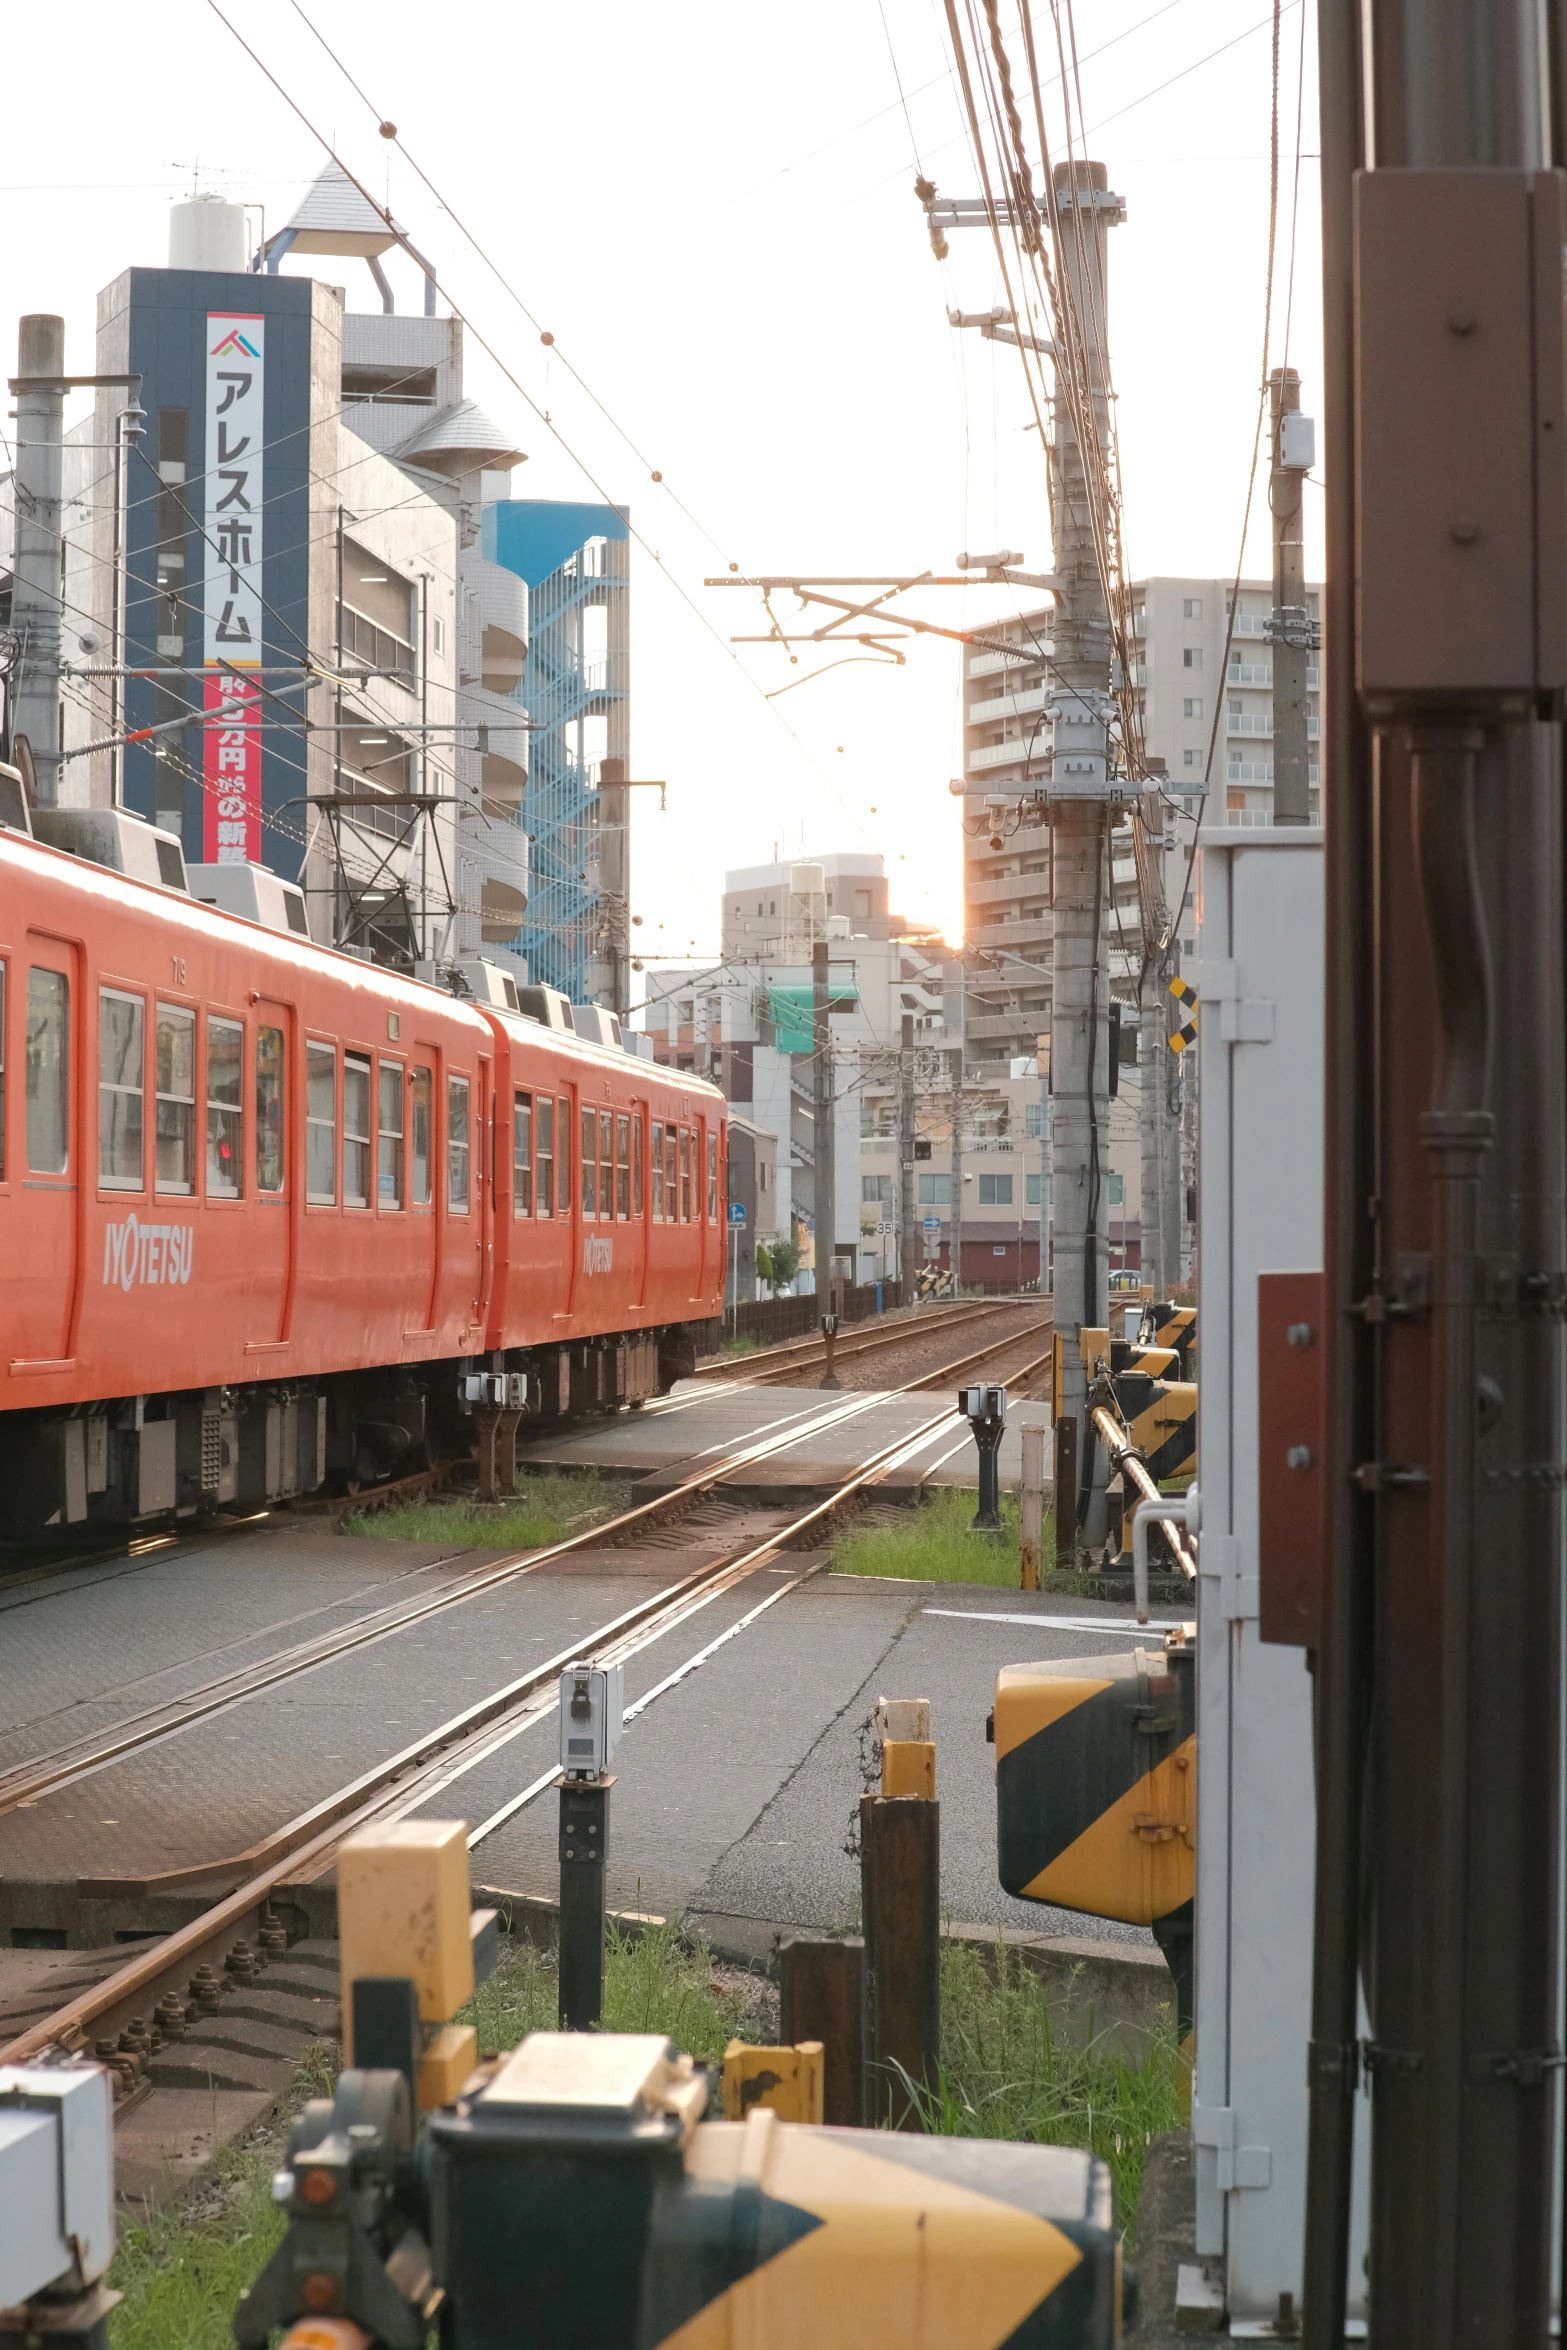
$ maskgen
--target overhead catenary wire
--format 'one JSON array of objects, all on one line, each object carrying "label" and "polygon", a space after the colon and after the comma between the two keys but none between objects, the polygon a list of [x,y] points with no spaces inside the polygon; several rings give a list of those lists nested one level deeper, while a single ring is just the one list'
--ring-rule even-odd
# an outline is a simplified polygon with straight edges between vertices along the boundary
[{"label": "overhead catenary wire", "polygon": [[[627,533],[647,555],[748,686],[775,716],[805,761],[858,829],[863,832],[862,820],[776,704],[768,701],[759,681],[751,675],[735,651],[637,525],[626,516]],[[446,290],[448,310],[490,359],[606,505],[623,512],[589,464],[530,393],[484,332]],[[390,221],[389,208],[378,205],[360,178],[346,164],[336,148],[218,4],[218,0],[207,0],[207,5],[282,100],[374,212]],[[450,215],[477,252],[481,250],[448,204],[418,166],[409,161],[436,200]],[[508,286],[508,292],[530,318],[522,299]]]}]

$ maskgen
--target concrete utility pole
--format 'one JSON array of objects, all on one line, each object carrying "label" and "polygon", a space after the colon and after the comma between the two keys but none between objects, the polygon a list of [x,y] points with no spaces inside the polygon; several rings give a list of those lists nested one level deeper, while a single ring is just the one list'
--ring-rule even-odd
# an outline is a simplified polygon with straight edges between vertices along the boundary
[{"label": "concrete utility pole", "polygon": [[62,521],[62,451],[64,395],[64,320],[52,315],[29,315],[19,321],[18,380],[27,387],[16,391],[15,541],[12,625],[22,644],[13,687],[11,734],[25,736],[31,748],[40,805],[57,803],[60,759],[60,681],[63,556]]},{"label": "concrete utility pole", "polygon": [[1171,1078],[1166,1065],[1173,1057],[1168,1050],[1167,994],[1159,984],[1159,971],[1154,966],[1146,983],[1151,991],[1141,1009],[1138,1044],[1139,1093],[1141,1281],[1152,1286],[1156,1296],[1168,1295],[1164,1280],[1164,1207],[1168,1120],[1163,1094]]},{"label": "concrete utility pole", "polygon": [[599,884],[606,928],[605,953],[610,984],[609,1007],[624,1021],[629,1006],[629,793],[626,758],[606,755],[599,763],[597,845]]},{"label": "concrete utility pole", "polygon": [[821,939],[812,944],[813,1012],[814,1225],[815,1293],[820,1314],[832,1310],[832,1271],[835,1248],[835,1111],[829,1014],[831,1001],[828,941]]},{"label": "concrete utility pole", "polygon": [[899,1303],[908,1305],[914,1296],[917,1271],[915,1236],[918,1229],[914,1148],[916,1129],[915,1059],[913,1014],[902,1015],[899,1072]]},{"label": "concrete utility pole", "polygon": [[963,1173],[964,1049],[960,1042],[952,1054],[950,1110],[951,1137],[949,1155],[949,1265],[954,1296],[960,1292],[962,1277]]},{"label": "concrete utility pole", "polygon": [[1036,1037],[1036,1065],[1039,1071],[1041,1111],[1041,1177],[1039,1211],[1039,1268],[1038,1291],[1041,1297],[1052,1294],[1054,1286],[1051,1261],[1053,1176],[1052,1161],[1053,1147],[1052,1084],[1050,1068],[1051,1038],[1041,1035]]},{"label": "concrete utility pole", "polygon": [[[1051,472],[1055,573],[1060,583],[1054,627],[1050,809],[1053,832],[1052,1184],[1054,1217],[1056,1327],[1063,1341],[1063,1410],[1079,1422],[1083,1537],[1093,1547],[1108,1533],[1104,1455],[1087,1447],[1086,1370],[1081,1358],[1080,1329],[1105,1326],[1107,1209],[1109,1168],[1107,915],[1110,806],[1107,766],[1112,638],[1097,554],[1089,480],[1109,449],[1106,231],[1125,214],[1101,163],[1083,162],[1055,168],[1051,211],[1058,276],[1077,326],[1072,352],[1059,353]],[[1079,437],[1091,432],[1097,445],[1085,452]]]},{"label": "concrete utility pole", "polygon": [[1278,368],[1270,374],[1271,461],[1269,500],[1273,519],[1274,609],[1271,622],[1273,693],[1273,818],[1276,823],[1307,825],[1310,816],[1307,669],[1313,634],[1306,604],[1303,533],[1303,482],[1314,460],[1312,420],[1300,413],[1300,377],[1294,368]]},{"label": "concrete utility pole", "polygon": [[[1301,1555],[1323,1578],[1315,1648],[1316,1898],[1304,2307],[1305,2350],[1343,2344],[1359,2083],[1371,2090],[1368,2302],[1378,2350],[1546,2350],[1559,2234],[1562,1444],[1567,1039],[1563,1032],[1562,707],[1567,681],[1567,452],[1561,271],[1567,120],[1564,62],[1544,10],[1372,0],[1319,10],[1327,521],[1324,756],[1334,820],[1326,829],[1325,1521]],[[1356,2010],[1362,1985],[1372,2008],[1370,2046]]]}]

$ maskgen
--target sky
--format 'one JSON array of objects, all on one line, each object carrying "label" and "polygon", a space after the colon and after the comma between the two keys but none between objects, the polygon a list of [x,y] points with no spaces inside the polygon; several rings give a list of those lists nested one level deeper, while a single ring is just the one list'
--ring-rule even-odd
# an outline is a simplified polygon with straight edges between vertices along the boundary
[{"label": "sky", "polygon": [[[958,552],[1010,547],[1041,571],[1050,557],[1044,471],[1019,356],[947,325],[947,309],[983,310],[1004,297],[987,232],[954,232],[947,262],[934,260],[911,183],[921,167],[946,196],[978,193],[941,0],[799,0],[786,12],[730,0],[595,0],[591,8],[475,0],[436,9],[386,1],[221,0],[224,14],[283,86],[279,94],[207,0],[164,0],[156,30],[98,0],[67,20],[29,11],[9,28],[13,89],[56,90],[58,105],[12,108],[1,172],[0,339],[30,310],[64,314],[69,368],[89,371],[96,292],[127,266],[166,263],[168,205],[198,186],[261,208],[268,232],[281,225],[324,160],[323,138],[397,215],[469,323],[467,388],[528,453],[514,495],[613,498],[632,518],[632,770],[670,789],[633,795],[632,902],[649,960],[712,954],[726,868],[820,852],[880,851],[899,910],[956,938],[961,928],[959,647],[930,637],[910,644],[903,666],[860,659],[817,675],[830,655],[729,641],[766,629],[755,591],[703,586],[729,573],[949,573]],[[1083,120],[1128,214],[1110,240],[1111,337],[1129,565],[1133,574],[1227,575],[1237,567],[1261,376],[1269,200],[1269,0],[1074,0]],[[1299,368],[1305,409],[1317,406],[1321,344],[1313,8],[1288,0],[1281,18],[1279,207],[1270,360]],[[979,626],[1030,600],[982,587],[927,591],[915,609],[946,626]],[[360,263],[296,262],[347,284],[350,308],[379,306]],[[1269,569],[1266,487],[1254,501],[1245,568]],[[1321,496],[1307,485],[1308,570],[1321,576]],[[400,309],[422,306],[413,266],[391,259]],[[1035,0],[1036,38],[1054,54],[1050,0]]]}]

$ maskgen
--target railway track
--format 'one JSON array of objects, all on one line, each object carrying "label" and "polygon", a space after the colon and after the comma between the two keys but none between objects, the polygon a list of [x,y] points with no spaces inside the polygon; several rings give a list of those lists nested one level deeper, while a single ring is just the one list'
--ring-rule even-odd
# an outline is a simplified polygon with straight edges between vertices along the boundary
[{"label": "railway track", "polygon": [[[81,1891],[129,1900],[152,1891],[214,1897],[195,1917],[33,2022],[0,2051],[0,2062],[22,2062],[51,2047],[109,2046],[137,2019],[185,2004],[192,1977],[227,1982],[226,1963],[241,1944],[249,1954],[276,1937],[268,1909],[273,1896],[317,1882],[331,1870],[343,1839],[358,1827],[418,1810],[556,1711],[559,1671],[581,1657],[621,1664],[671,1636],[770,1562],[821,1537],[839,1511],[923,1452],[945,1426],[963,1443],[955,1413],[945,1406],[863,1458],[813,1505],[784,1512],[762,1538],[665,1585],[366,1771],[244,1850],[147,1878],[85,1880]],[[884,1401],[887,1391],[871,1391],[797,1414],[667,1492],[556,1544],[478,1569],[439,1594],[425,1594],[204,1687],[97,1736],[58,1749],[0,1780],[0,1811],[36,1803],[88,1773],[322,1664],[570,1554],[636,1537],[693,1509],[739,1471],[850,1421]],[[626,1711],[632,1721],[821,1568],[815,1559],[677,1662]],[[949,1385],[965,1372],[1038,1336],[1043,1321],[945,1364],[896,1392],[914,1393]],[[474,1849],[554,1782],[554,1761],[469,1832]],[[1010,1381],[1025,1385],[1048,1365],[1048,1349],[1009,1369]]]},{"label": "railway track", "polygon": [[[944,1330],[987,1319],[1004,1312],[1018,1313],[1018,1305],[993,1301],[919,1312],[866,1328],[850,1328],[837,1335],[834,1362],[844,1364],[872,1354],[917,1343]],[[739,1355],[715,1359],[699,1364],[693,1376],[707,1383],[786,1384],[796,1373],[820,1369],[826,1362],[826,1349],[819,1335],[812,1335]]]}]

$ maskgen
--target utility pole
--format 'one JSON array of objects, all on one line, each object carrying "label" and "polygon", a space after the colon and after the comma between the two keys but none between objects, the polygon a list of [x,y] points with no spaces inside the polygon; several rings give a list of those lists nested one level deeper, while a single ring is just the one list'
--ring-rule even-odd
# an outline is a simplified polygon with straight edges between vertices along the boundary
[{"label": "utility pole", "polygon": [[832,1273],[835,1248],[835,1106],[831,1057],[829,944],[820,938],[812,946],[813,1008],[813,1067],[815,1275],[815,1291],[819,1314],[832,1311]]},{"label": "utility pole", "polygon": [[1106,1462],[1089,1440],[1086,1369],[1081,1356],[1080,1330],[1105,1325],[1109,1144],[1108,1089],[1109,976],[1107,946],[1111,804],[1108,758],[1112,639],[1097,551],[1089,468],[1099,473],[1110,445],[1107,328],[1107,231],[1125,213],[1101,163],[1081,162],[1056,166],[1050,208],[1057,272],[1077,327],[1071,352],[1057,354],[1057,394],[1050,474],[1058,594],[1050,717],[1053,758],[1050,798],[1054,955],[1051,1033],[1053,1073],[1052,1163],[1056,1328],[1063,1342],[1063,1409],[1080,1430],[1081,1532],[1091,1548],[1108,1534]]},{"label": "utility pole", "polygon": [[606,934],[604,948],[609,980],[609,1008],[624,1021],[629,1006],[629,790],[626,758],[607,754],[599,763],[597,845],[599,886]]},{"label": "utility pole", "polygon": [[1273,821],[1280,824],[1307,824],[1310,820],[1307,667],[1313,633],[1306,605],[1303,532],[1303,482],[1314,461],[1313,421],[1300,412],[1300,380],[1297,370],[1280,367],[1270,373],[1271,461],[1269,499],[1273,521],[1274,607],[1271,622],[1273,693]]},{"label": "utility pole", "polygon": [[[1310,2350],[1343,2344],[1358,2075],[1371,2100],[1369,2300],[1378,2345],[1546,2350],[1559,2216],[1560,1783],[1564,1228],[1565,1223],[1561,722],[1567,655],[1563,371],[1563,61],[1543,12],[1397,0],[1319,10],[1326,391],[1326,936],[1325,1440],[1322,1617],[1315,1658],[1317,1843],[1303,2338]],[[1362,1984],[1371,2009],[1369,2048],[1356,2012]]]},{"label": "utility pole", "polygon": [[913,1014],[902,1015],[899,1066],[899,1303],[905,1305],[913,1301],[916,1280],[915,1235],[917,1229],[914,1143],[916,1131],[915,1060]]},{"label": "utility pole", "polygon": [[1054,1282],[1051,1268],[1053,1157],[1052,1084],[1050,1064],[1051,1038],[1040,1034],[1036,1039],[1037,1066],[1039,1073],[1041,1109],[1041,1175],[1039,1217],[1039,1269],[1038,1290],[1041,1297],[1053,1294]]},{"label": "utility pole", "polygon": [[64,318],[34,314],[20,320],[16,394],[15,542],[12,626],[21,643],[11,716],[11,741],[24,734],[31,750],[40,805],[57,804],[60,760],[60,686],[63,555],[62,520],[62,456],[64,388]]},{"label": "utility pole", "polygon": [[949,1179],[949,1266],[954,1297],[960,1292],[962,1279],[963,1178],[964,1048],[961,1040],[953,1050],[951,1069]]}]

